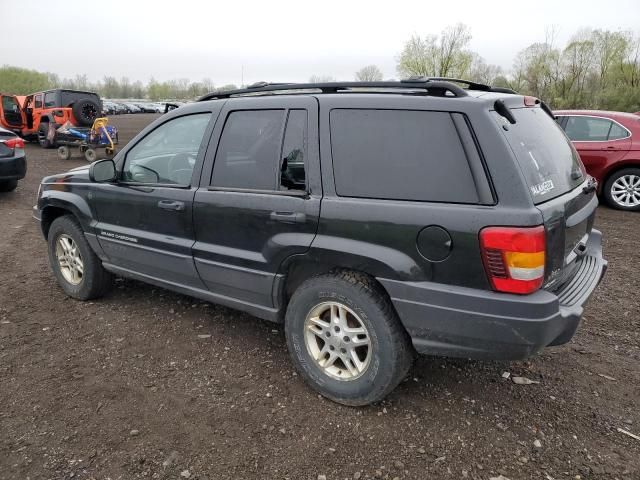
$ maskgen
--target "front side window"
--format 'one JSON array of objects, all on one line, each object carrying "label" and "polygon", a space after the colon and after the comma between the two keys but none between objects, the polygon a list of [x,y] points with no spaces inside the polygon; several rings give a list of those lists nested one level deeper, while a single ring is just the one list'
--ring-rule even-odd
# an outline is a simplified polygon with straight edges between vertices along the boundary
[{"label": "front side window", "polygon": [[193,171],[206,128],[212,115],[207,112],[175,118],[161,125],[147,135],[127,153],[122,176],[123,181],[138,183],[190,185]]},{"label": "front side window", "polygon": [[601,118],[585,116],[568,116],[565,131],[568,137],[573,141],[607,141],[610,130],[613,124],[610,120]]},{"label": "front side window", "polygon": [[229,113],[220,140],[214,163],[212,179],[212,186],[216,187],[259,190],[277,190],[279,157],[281,152],[283,130],[285,118],[285,110],[257,110],[253,111],[236,111]]},{"label": "front side window", "polygon": [[471,172],[469,162],[450,114],[445,112],[425,111],[392,110],[336,109],[330,112],[330,124],[333,164],[336,192],[341,196],[386,199],[461,203],[479,203],[479,196]]},{"label": "front side window", "polygon": [[37,95],[35,98],[35,108],[42,108],[42,95]]}]

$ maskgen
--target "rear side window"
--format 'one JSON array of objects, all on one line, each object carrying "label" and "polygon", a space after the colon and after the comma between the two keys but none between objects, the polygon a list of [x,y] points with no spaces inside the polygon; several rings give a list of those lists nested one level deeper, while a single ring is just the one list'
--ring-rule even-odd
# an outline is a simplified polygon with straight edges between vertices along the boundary
[{"label": "rear side window", "polygon": [[495,118],[498,123],[506,128],[504,133],[515,155],[529,187],[534,203],[540,203],[568,192],[583,182],[585,175],[584,167],[575,149],[556,121],[547,114],[540,108],[519,108],[510,110],[517,121],[512,125],[494,111]]},{"label": "rear side window", "polygon": [[239,111],[231,112],[227,118],[216,155],[213,170],[212,186],[217,187],[260,190],[277,190],[276,183],[279,179],[278,168],[281,150],[283,129],[285,118],[285,110],[259,110],[257,111]]},{"label": "rear side window", "polygon": [[44,94],[44,104],[45,108],[54,107],[56,106],[56,94],[53,92],[49,92]]},{"label": "rear side window", "polygon": [[333,167],[337,195],[343,196],[403,200],[463,203],[479,203],[478,195],[464,150],[452,119],[449,113],[424,111],[390,110],[335,109],[330,114]]},{"label": "rear side window", "polygon": [[306,190],[305,162],[306,158],[307,128],[307,110],[292,110],[289,113],[283,143],[280,167],[280,190]]},{"label": "rear side window", "polygon": [[626,138],[630,136],[628,131],[616,123],[612,123],[611,129],[610,129],[609,133],[608,140],[615,140],[622,139]]}]

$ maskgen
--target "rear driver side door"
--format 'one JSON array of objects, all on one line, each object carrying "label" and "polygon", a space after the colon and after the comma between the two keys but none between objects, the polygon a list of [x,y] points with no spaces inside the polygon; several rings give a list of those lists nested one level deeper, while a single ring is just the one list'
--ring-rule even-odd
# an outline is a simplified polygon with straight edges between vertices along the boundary
[{"label": "rear driver side door", "polygon": [[308,250],[316,233],[322,194],[320,182],[318,137],[318,106],[315,97],[275,97],[231,99],[226,102],[215,128],[213,138],[218,150],[209,149],[200,189],[195,193],[194,208],[195,241],[193,252],[196,267],[207,288],[213,293],[261,311],[277,307],[274,290],[283,261],[292,255],[302,254]]}]

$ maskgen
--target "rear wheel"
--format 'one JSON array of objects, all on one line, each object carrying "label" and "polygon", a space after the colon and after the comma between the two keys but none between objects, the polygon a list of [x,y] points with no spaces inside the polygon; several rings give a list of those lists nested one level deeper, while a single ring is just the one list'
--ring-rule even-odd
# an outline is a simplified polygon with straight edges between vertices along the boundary
[{"label": "rear wheel", "polygon": [[37,135],[39,144],[44,148],[51,148],[54,146],[54,142],[52,142],[48,139],[49,127],[49,122],[45,122],[40,124]]},{"label": "rear wheel", "polygon": [[608,204],[613,207],[621,210],[640,211],[640,168],[627,168],[619,171],[610,176],[605,183],[603,192]]},{"label": "rear wheel", "polygon": [[347,405],[364,405],[381,400],[396,387],[406,374],[412,363],[414,352],[410,341],[386,295],[379,285],[369,277],[352,272],[341,272],[316,277],[306,281],[296,290],[288,306],[285,321],[285,330],[289,351],[297,368],[308,383],[318,392],[334,401]]},{"label": "rear wheel", "polygon": [[48,232],[48,246],[50,263],[58,282],[68,296],[81,300],[87,300],[99,297],[105,294],[111,286],[112,280],[111,274],[104,269],[101,262],[89,245],[80,226],[74,218],[67,215],[54,220]]},{"label": "rear wheel", "polygon": [[8,192],[12,191],[16,189],[18,184],[17,180],[7,180],[3,181],[0,181],[0,192]]}]

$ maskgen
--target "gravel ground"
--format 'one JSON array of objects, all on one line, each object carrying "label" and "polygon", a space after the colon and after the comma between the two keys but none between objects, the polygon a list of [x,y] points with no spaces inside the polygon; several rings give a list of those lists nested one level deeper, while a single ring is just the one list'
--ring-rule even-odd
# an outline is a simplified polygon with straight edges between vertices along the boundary
[{"label": "gravel ground", "polygon": [[[0,479],[323,479],[365,478],[406,479],[488,479],[502,475],[510,479],[640,479],[640,442],[617,429],[640,435],[640,351],[639,316],[640,259],[636,252],[640,228],[640,215],[599,208],[596,224],[604,233],[609,272],[587,307],[584,322],[571,344],[549,349],[526,362],[481,362],[420,358],[405,381],[381,404],[365,408],[343,407],[318,397],[297,376],[288,358],[282,327],[227,309],[133,281],[118,279],[115,290],[102,300],[84,303],[68,299],[56,284],[47,263],[46,246],[30,213],[41,177],[85,163],[79,156],[60,162],[55,151],[28,144],[29,175],[13,193],[0,195],[0,448]],[[156,116],[127,115],[112,118],[125,142]],[[503,372],[528,377],[538,384],[517,385],[502,376]]]}]

